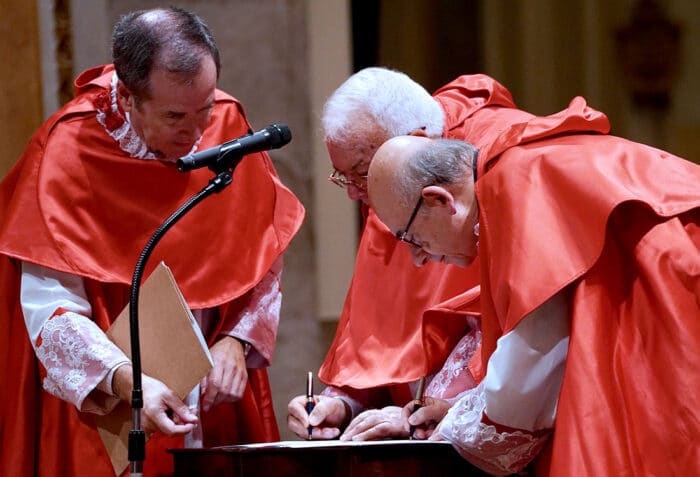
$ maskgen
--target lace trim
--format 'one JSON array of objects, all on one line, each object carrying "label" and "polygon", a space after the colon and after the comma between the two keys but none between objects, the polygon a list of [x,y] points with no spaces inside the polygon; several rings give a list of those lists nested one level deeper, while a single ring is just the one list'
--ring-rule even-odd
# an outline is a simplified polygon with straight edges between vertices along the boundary
[{"label": "lace trim", "polygon": [[[114,72],[112,78],[109,92],[98,95],[94,103],[97,109],[97,120],[104,128],[108,135],[118,142],[120,149],[134,158],[154,160],[157,159],[156,155],[148,150],[148,146],[132,127],[130,120],[130,116],[128,112],[122,113],[118,106],[117,95],[117,88],[118,78],[116,72]],[[202,139],[201,136],[195,143],[190,153],[194,153],[197,149]]]},{"label": "lace trim", "polygon": [[127,359],[123,352],[109,340],[99,327],[92,321],[81,315],[71,312],[51,317],[44,325],[36,346],[36,353],[46,372],[42,383],[45,390],[51,394],[73,404],[80,410],[100,413],[107,412],[119,401],[115,398],[105,401],[102,396],[99,404],[89,399],[88,395],[96,388],[113,367]]},{"label": "lace trim", "polygon": [[482,422],[482,416],[486,405],[482,383],[466,393],[452,406],[438,427],[438,431],[443,439],[448,440],[464,458],[473,464],[494,475],[507,475],[519,472],[534,458],[544,445],[550,433],[534,435],[525,431],[499,432],[495,426]]},{"label": "lace trim", "polygon": [[442,368],[433,378],[426,389],[426,395],[443,399],[452,398],[467,389],[474,387],[476,383],[468,367],[470,360],[478,348],[481,341],[481,332],[478,324],[475,323],[472,328],[460,341],[455,347],[446,360]]},{"label": "lace trim", "polygon": [[279,320],[282,297],[280,282],[280,271],[274,265],[262,279],[249,293],[248,303],[241,311],[235,327],[226,334],[240,338],[251,344],[252,348],[247,361],[249,367],[263,367],[268,365],[272,358]]}]

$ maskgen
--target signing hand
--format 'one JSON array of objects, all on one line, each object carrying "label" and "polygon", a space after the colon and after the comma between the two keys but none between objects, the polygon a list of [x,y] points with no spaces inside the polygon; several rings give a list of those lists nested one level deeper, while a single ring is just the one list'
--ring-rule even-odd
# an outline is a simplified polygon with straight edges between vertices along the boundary
[{"label": "signing hand", "polygon": [[395,406],[388,406],[381,409],[373,409],[365,411],[358,415],[349,425],[341,436],[339,440],[352,440],[357,441],[376,440],[386,438],[408,438],[408,430],[404,428],[404,418],[402,414],[402,408]]},{"label": "signing hand", "polygon": [[349,410],[343,401],[339,399],[322,395],[315,395],[314,398],[315,403],[313,411],[307,415],[306,408],[306,395],[301,395],[294,398],[289,402],[288,407],[287,425],[289,429],[303,439],[308,439],[308,425],[313,426],[311,439],[334,439],[341,433],[340,429],[349,419]]},{"label": "signing hand", "polygon": [[424,405],[413,414],[413,402],[408,403],[402,410],[402,416],[404,420],[404,428],[407,435],[411,425],[415,426],[413,437],[420,440],[429,438],[433,433],[439,423],[447,413],[451,406],[449,402],[440,399],[429,397],[424,398]]},{"label": "signing hand", "polygon": [[232,402],[241,399],[245,390],[248,378],[243,344],[234,337],[226,336],[215,343],[210,350],[215,365],[202,380],[200,384],[202,409],[206,412],[214,406],[223,402]]}]

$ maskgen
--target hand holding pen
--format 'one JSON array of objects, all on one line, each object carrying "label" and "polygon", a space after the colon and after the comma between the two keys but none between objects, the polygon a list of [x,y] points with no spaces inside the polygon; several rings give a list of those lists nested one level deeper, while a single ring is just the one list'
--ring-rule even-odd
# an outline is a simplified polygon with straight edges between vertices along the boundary
[{"label": "hand holding pen", "polygon": [[[412,414],[422,407],[424,403],[423,399],[425,384],[425,377],[421,377],[418,383],[418,387],[416,393],[415,398],[413,402],[413,407],[411,413]],[[413,435],[415,431],[415,425],[410,425],[409,430],[409,439],[413,440]]]},{"label": "hand holding pen", "polygon": [[[304,393],[293,398],[288,405],[287,424],[289,429],[302,439],[308,439],[311,433],[313,439],[336,439],[341,433],[341,429],[347,424],[348,414],[347,405],[340,399],[322,394],[314,395],[313,390],[308,388],[308,374],[307,377],[307,388]],[[312,432],[308,431],[311,426]]]},{"label": "hand holding pen", "polygon": [[446,415],[451,407],[451,403],[445,400],[428,396],[420,395],[421,399],[418,399],[419,393],[417,393],[416,400],[409,402],[403,409],[403,416],[406,422],[406,428],[409,432],[409,439],[419,439],[442,440],[436,431],[441,421]]}]

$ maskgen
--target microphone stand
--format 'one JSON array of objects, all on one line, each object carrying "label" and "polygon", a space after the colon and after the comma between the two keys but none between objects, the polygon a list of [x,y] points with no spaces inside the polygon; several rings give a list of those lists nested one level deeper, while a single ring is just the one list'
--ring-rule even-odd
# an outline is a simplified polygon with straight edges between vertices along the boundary
[{"label": "microphone stand", "polygon": [[233,171],[243,157],[233,152],[221,154],[209,167],[216,174],[205,187],[177,209],[154,233],[143,250],[136,264],[131,284],[129,308],[130,328],[130,342],[132,358],[133,383],[131,403],[132,407],[132,429],[129,433],[128,444],[128,456],[130,463],[130,476],[135,477],[143,477],[143,462],[145,458],[145,433],[142,428],[141,419],[141,413],[143,406],[143,395],[141,373],[140,343],[138,321],[138,303],[140,286],[144,267],[153,249],[168,230],[190,210],[207,197],[222,190],[233,181]]}]

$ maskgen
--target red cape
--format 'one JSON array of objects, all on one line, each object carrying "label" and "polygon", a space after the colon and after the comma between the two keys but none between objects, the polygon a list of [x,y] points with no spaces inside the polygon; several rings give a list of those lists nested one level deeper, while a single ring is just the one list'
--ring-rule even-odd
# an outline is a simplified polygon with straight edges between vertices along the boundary
[{"label": "red cape", "polygon": [[[109,66],[88,70],[76,80],[77,97],[49,119],[33,137],[22,158],[0,185],[0,286],[2,293],[0,304],[1,401],[4,409],[0,431],[0,475],[114,475],[90,414],[78,412],[73,406],[41,391],[38,364],[26,332],[19,303],[19,258],[84,277],[95,323],[105,330],[127,302],[134,265],[151,235],[168,216],[205,185],[213,174],[205,169],[180,174],[175,167],[157,161],[128,158],[96,121],[95,103],[106,94],[113,68]],[[161,259],[169,265],[191,308],[218,306],[221,316],[236,310],[236,300],[250,290],[283,252],[303,221],[303,207],[289,190],[280,183],[267,154],[254,154],[244,159],[236,169],[232,186],[202,202],[171,228],[155,248],[144,274],[145,278]],[[266,371],[249,369],[249,386],[242,401],[219,407],[203,420],[209,444],[279,440]],[[200,151],[250,132],[241,104],[218,90],[211,125],[204,133]],[[181,440],[158,437],[149,440],[145,465],[146,475],[172,471],[172,458],[164,453],[167,447],[181,447]]]},{"label": "red cape", "polygon": [[[423,312],[440,303],[477,285],[479,275],[478,262],[466,270],[431,262],[420,268],[414,267],[408,246],[399,243],[370,210],[359,244],[354,274],[333,342],[319,371],[319,379],[330,385],[361,389],[409,382],[439,370],[453,348],[466,331],[466,321],[449,319],[444,313],[431,314],[428,324],[423,322]],[[434,97],[442,106],[446,116],[444,137],[470,140],[472,136],[478,136],[479,130],[464,130],[465,119],[477,113],[487,117],[494,106],[515,107],[510,94],[502,85],[483,75],[461,76],[436,92]]]},{"label": "red cape", "polygon": [[700,451],[696,443],[700,434],[700,304],[700,167],[667,153],[606,134],[610,128],[604,115],[575,98],[568,109],[544,118],[508,108],[490,108],[464,118],[461,127],[465,137],[479,147],[479,168],[476,189],[480,210],[481,309],[484,353],[474,369],[483,369],[499,337],[515,327],[522,318],[569,284],[574,288],[570,346],[551,447],[541,458],[538,470],[556,475],[686,475],[700,472]]},{"label": "red cape", "polygon": [[[106,92],[112,72],[111,66],[86,71],[76,81],[78,98],[51,117],[34,136],[21,159],[4,180],[0,192],[0,209],[3,213],[0,229],[0,253],[103,282],[130,283],[136,261],[151,235],[178,207],[207,184],[214,174],[205,168],[181,174],[174,165],[152,160],[138,160],[128,157],[96,121],[94,101]],[[145,277],[162,259],[167,262],[191,308],[215,306],[240,296],[260,280],[297,231],[303,218],[303,208],[293,194],[281,184],[267,154],[259,153],[247,156],[236,168],[233,183],[221,193],[215,194],[193,209],[167,233],[155,249],[144,273]],[[218,90],[212,119],[198,148],[202,150],[248,133],[250,129],[241,104]]]},{"label": "red cape", "polygon": [[466,323],[455,320],[444,320],[423,337],[421,315],[427,308],[463,291],[468,284],[476,281],[477,272],[434,263],[418,268],[414,266],[407,246],[399,242],[378,220],[371,210],[360,242],[353,279],[334,340],[319,373],[319,378],[328,384],[339,387],[348,386],[360,389],[412,381],[424,375],[439,369],[449,352],[464,334]]}]

